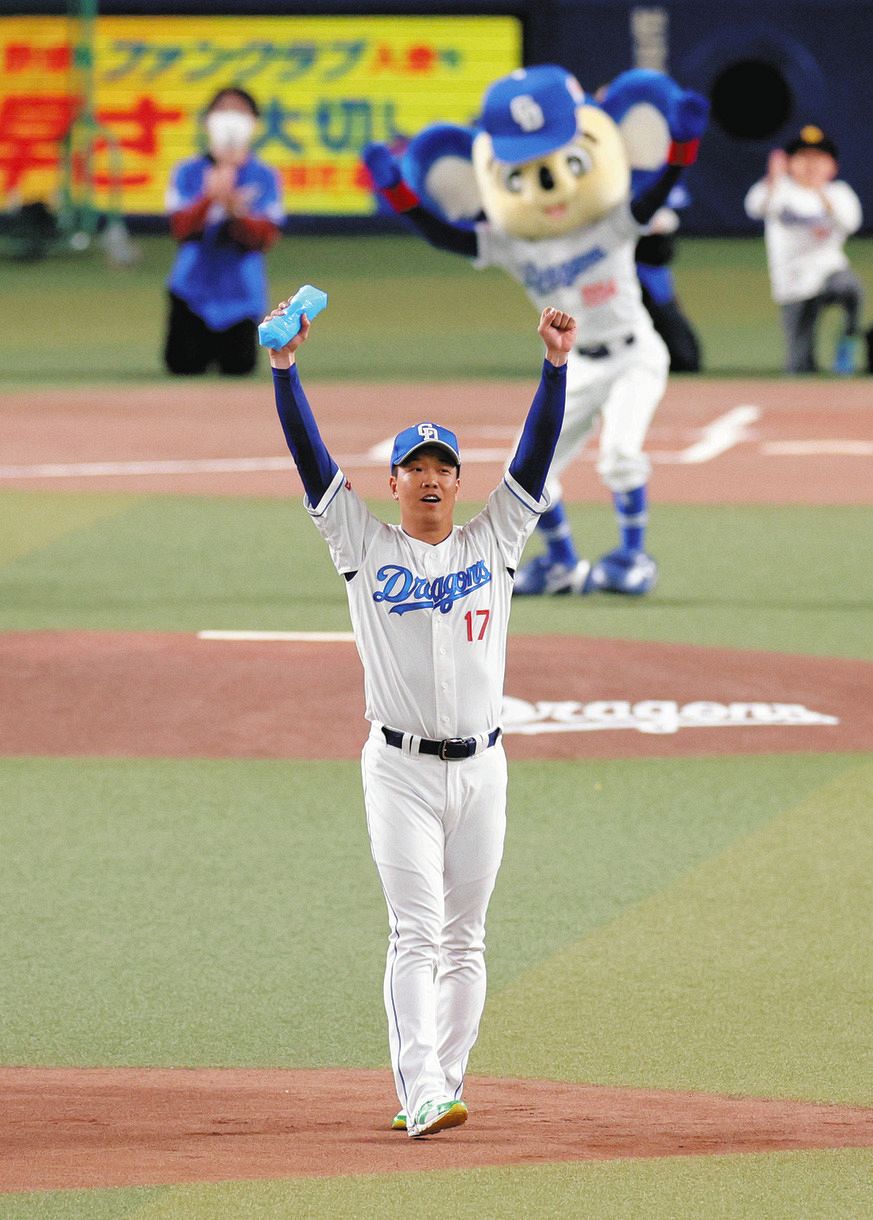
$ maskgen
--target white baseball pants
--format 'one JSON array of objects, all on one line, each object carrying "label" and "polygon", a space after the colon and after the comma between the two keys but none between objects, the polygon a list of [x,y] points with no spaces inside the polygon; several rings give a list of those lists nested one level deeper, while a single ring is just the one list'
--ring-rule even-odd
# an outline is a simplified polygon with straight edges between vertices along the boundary
[{"label": "white baseball pants", "polygon": [[444,761],[429,755],[411,755],[388,745],[375,727],[362,752],[365,806],[371,847],[389,910],[389,938],[384,987],[391,1060],[400,1106],[412,1117],[425,1100],[461,1096],[468,1055],[477,1038],[486,992],[484,953],[486,912],[502,857],[505,829],[507,766],[501,742],[469,759]]},{"label": "white baseball pants", "polygon": [[567,391],[564,421],[546,486],[553,503],[563,498],[559,475],[582,449],[598,418],[602,418],[597,470],[607,488],[613,492],[627,492],[648,482],[651,464],[643,446],[651,420],[666,388],[669,366],[669,352],[653,328],[644,328],[636,333],[635,342],[629,346],[617,345],[608,356],[594,359],[571,352],[568,364]]}]

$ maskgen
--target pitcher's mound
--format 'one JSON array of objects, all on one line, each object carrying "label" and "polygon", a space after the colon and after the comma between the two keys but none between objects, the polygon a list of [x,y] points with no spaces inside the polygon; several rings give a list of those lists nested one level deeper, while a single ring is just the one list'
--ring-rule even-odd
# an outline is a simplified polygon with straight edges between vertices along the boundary
[{"label": "pitcher's mound", "polygon": [[418,1141],[389,1129],[396,1106],[389,1073],[383,1070],[87,1069],[0,1068],[0,1189],[5,1192],[414,1171],[507,1164],[803,1149],[873,1146],[873,1109],[770,1099],[581,1085],[535,1080],[469,1078],[465,1093],[471,1117],[463,1127]]}]

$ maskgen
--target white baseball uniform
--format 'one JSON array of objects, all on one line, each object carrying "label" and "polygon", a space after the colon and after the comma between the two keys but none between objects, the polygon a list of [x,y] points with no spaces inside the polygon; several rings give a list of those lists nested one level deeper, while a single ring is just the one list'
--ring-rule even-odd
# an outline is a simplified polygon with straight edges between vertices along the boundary
[{"label": "white baseball uniform", "polygon": [[787,174],[779,176],[772,189],[765,178],[752,186],[745,197],[745,210],[750,217],[765,220],[765,242],[773,299],[781,304],[810,299],[820,293],[831,274],[848,268],[849,262],[843,248],[847,237],[860,227],[862,216],[860,201],[852,188],[843,181],[829,182],[820,191],[802,186]]},{"label": "white baseball uniform", "polygon": [[552,304],[577,317],[579,348],[570,354],[564,422],[547,484],[552,500],[561,498],[560,474],[582,448],[599,414],[602,418],[598,472],[611,492],[627,492],[648,482],[651,462],[642,449],[650,421],[666,389],[670,357],[644,306],[634,261],[635,243],[644,229],[634,218],[626,201],[595,223],[557,238],[531,240],[514,237],[485,222],[476,225],[478,248],[476,267],[500,266],[521,283],[538,310]]},{"label": "white baseball uniform", "polygon": [[[373,516],[339,469],[319,503],[306,507],[329,547],[336,569],[345,577],[356,644],[364,668],[366,713],[372,730],[361,755],[368,833],[389,911],[389,946],[383,987],[397,1097],[409,1116],[428,1099],[461,1095],[467,1058],[476,1038],[485,996],[484,936],[486,911],[502,856],[505,823],[506,759],[499,738],[507,634],[514,570],[548,496],[535,501],[508,472],[479,514],[436,546],[419,540]],[[454,738],[476,738],[472,757],[445,761],[419,750],[422,739],[441,741]],[[400,747],[388,744],[382,727],[397,731]]]}]

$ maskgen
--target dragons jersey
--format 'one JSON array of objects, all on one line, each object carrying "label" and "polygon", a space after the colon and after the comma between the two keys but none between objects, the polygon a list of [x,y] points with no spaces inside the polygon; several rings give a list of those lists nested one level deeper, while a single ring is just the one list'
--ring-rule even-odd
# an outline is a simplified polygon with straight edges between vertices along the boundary
[{"label": "dragons jersey", "polygon": [[849,263],[843,249],[846,238],[860,227],[862,217],[859,199],[847,182],[835,181],[824,186],[821,192],[802,186],[786,174],[781,176],[771,190],[766,180],[755,183],[746,195],[745,208],[748,215],[765,221],[765,241],[773,298],[778,304],[813,298],[820,292],[830,275],[848,267]]},{"label": "dragons jersey", "polygon": [[318,506],[305,505],[329,547],[336,570],[345,576],[355,640],[364,670],[366,716],[371,722],[432,739],[478,736],[500,725],[504,678],[506,644],[514,571],[540,512],[549,506],[547,494],[536,502],[508,473],[491,495],[485,508],[464,526],[457,526],[441,544],[433,545],[410,537],[399,527],[376,519],[339,470]]},{"label": "dragons jersey", "polygon": [[532,240],[513,237],[485,222],[477,225],[478,254],[474,264],[479,268],[500,266],[521,283],[538,310],[553,305],[577,318],[579,345],[594,346],[627,336],[651,325],[643,304],[634,261],[635,243],[643,230],[633,217],[627,203],[622,203],[596,223],[582,227],[560,237]]}]

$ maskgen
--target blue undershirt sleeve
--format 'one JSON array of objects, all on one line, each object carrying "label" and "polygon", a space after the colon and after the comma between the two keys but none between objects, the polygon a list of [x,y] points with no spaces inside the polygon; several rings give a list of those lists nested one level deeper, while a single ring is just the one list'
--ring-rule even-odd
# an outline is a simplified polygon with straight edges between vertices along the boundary
[{"label": "blue undershirt sleeve", "polygon": [[535,500],[541,498],[563,422],[566,391],[567,366],[556,367],[544,359],[541,379],[528,414],[516,451],[509,465],[509,473]]},{"label": "blue undershirt sleeve", "polygon": [[324,444],[302,386],[296,364],[287,369],[272,369],[276,406],[288,447],[295,462],[310,504],[316,505],[320,503],[339,469]]}]

